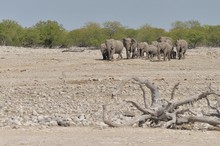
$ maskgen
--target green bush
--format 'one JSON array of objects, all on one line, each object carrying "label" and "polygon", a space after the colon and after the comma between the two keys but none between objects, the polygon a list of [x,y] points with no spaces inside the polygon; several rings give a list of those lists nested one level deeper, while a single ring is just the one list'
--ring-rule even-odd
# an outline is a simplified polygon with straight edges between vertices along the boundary
[{"label": "green bush", "polygon": [[144,41],[150,43],[156,40],[161,36],[168,36],[172,38],[174,42],[179,39],[183,39],[187,40],[191,47],[203,46],[220,47],[220,25],[213,26],[207,25],[202,26],[198,21],[192,20],[183,22],[181,21],[176,21],[171,24],[172,29],[168,31],[160,28],[156,28],[146,24],[137,29],[128,28],[117,21],[105,21],[102,25],[98,23],[94,22],[88,22],[82,27],[78,29],[67,31],[58,22],[49,20],[47,21],[39,21],[33,26],[26,28],[24,28],[16,22],[12,20],[3,20],[0,24],[0,45],[22,46],[27,47],[31,47],[40,46],[52,48],[57,47],[64,47],[77,46],[84,47],[93,46],[97,47],[107,39],[111,38],[116,39],[121,39],[125,37],[129,37],[137,39],[140,42]]}]

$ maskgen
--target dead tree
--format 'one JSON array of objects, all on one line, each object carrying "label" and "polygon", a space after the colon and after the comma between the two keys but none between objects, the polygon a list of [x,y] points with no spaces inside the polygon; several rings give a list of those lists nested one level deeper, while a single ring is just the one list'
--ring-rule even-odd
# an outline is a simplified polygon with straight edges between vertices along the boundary
[{"label": "dead tree", "polygon": [[[213,126],[220,126],[220,118],[219,120],[220,114],[218,108],[210,106],[209,98],[212,94],[215,98],[220,107],[220,94],[215,92],[210,89],[210,91],[204,92],[200,94],[177,101],[168,101],[164,99],[160,99],[159,91],[157,87],[148,80],[142,80],[136,77],[132,78],[122,82],[119,86],[112,94],[112,96],[116,96],[118,92],[122,90],[123,86],[130,81],[134,81],[132,83],[138,84],[140,87],[143,93],[144,107],[142,107],[136,103],[132,101],[124,101],[128,104],[130,104],[137,108],[142,114],[138,116],[134,116],[128,123],[127,121],[122,124],[115,123],[108,119],[107,114],[107,110],[106,105],[103,105],[103,119],[104,123],[112,127],[131,126],[136,123],[140,126],[147,121],[149,121],[152,123],[149,125],[154,125],[156,124],[166,128],[174,128],[180,125],[198,122],[207,123]],[[193,112],[188,108],[183,105],[189,104],[193,104],[203,99],[207,99],[207,105],[212,109],[216,110],[216,113],[208,114],[199,115]],[[146,101],[146,93],[143,87],[144,86],[150,89],[151,95],[151,103],[149,106]],[[179,84],[178,82],[174,87],[171,94],[171,98],[175,97],[174,96],[174,92]]]}]

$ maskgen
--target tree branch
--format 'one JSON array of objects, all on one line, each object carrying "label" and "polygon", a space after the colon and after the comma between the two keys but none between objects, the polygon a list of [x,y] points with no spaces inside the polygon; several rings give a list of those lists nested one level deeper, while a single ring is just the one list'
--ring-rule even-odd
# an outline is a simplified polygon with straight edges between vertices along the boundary
[{"label": "tree branch", "polygon": [[200,100],[207,97],[209,95],[215,95],[220,96],[220,94],[218,94],[214,92],[206,92],[202,93],[198,95],[191,97],[190,97],[186,99],[185,99],[172,103],[168,109],[169,112],[171,112],[179,106],[186,105],[184,104],[189,104],[196,101]]},{"label": "tree branch", "polygon": [[[157,105],[159,100],[160,100],[159,92],[158,88],[151,83],[147,80],[144,80],[144,81],[140,79],[137,77],[131,77],[133,78],[122,81],[120,85],[116,88],[116,90],[112,92],[112,97],[116,96],[118,93],[128,81],[133,80],[137,82],[138,82],[139,85],[143,84],[147,85],[145,86],[150,89],[151,93],[151,106],[155,106]],[[145,91],[142,90],[144,94],[145,94]],[[146,98],[145,95],[144,98]],[[142,88],[141,85],[140,87]],[[145,105],[146,107],[146,104]]]},{"label": "tree branch", "polygon": [[158,88],[151,83],[147,80],[143,81],[136,77],[133,77],[133,81],[134,80],[141,84],[145,84],[147,88],[149,88],[151,92],[151,99],[152,101],[151,106],[153,106],[157,104],[158,104],[158,102],[160,99],[159,92]]},{"label": "tree branch", "polygon": [[150,118],[152,117],[149,115],[143,115],[136,117],[135,117],[130,121],[126,123],[122,124],[117,124],[110,121],[106,118],[106,107],[107,106],[103,105],[103,119],[104,123],[110,126],[111,127],[120,127],[127,126],[131,126],[136,123],[142,121],[146,120]]},{"label": "tree branch", "polygon": [[220,113],[220,111],[215,107],[211,106],[210,102],[208,98],[205,98],[209,107],[212,109],[216,110],[219,115]]},{"label": "tree branch", "polygon": [[216,119],[212,119],[207,117],[203,117],[191,116],[183,116],[185,117],[177,118],[177,124],[180,124],[192,122],[195,123],[193,122],[207,123],[214,126],[219,126],[220,124],[220,120]]},{"label": "tree branch", "polygon": [[112,92],[112,97],[116,96],[118,93],[123,87],[130,79],[128,79],[123,81],[122,81],[118,87],[117,87],[115,91]]},{"label": "tree branch", "polygon": [[138,104],[132,101],[127,101],[125,102],[130,103],[134,106],[139,110],[145,114],[149,114],[153,116],[156,116],[156,112],[153,111],[149,109],[145,109],[141,108]]},{"label": "tree branch", "polygon": [[175,92],[178,87],[180,83],[179,81],[177,84],[175,84],[171,93],[171,101],[174,97]]},{"label": "tree branch", "polygon": [[143,84],[139,84],[140,87],[143,93],[143,96],[145,108],[149,107],[148,106],[146,100],[146,93],[142,85]]},{"label": "tree branch", "polygon": [[[189,97],[185,99],[182,99],[178,101],[171,102],[161,99],[160,100],[159,92],[158,88],[153,84],[147,80],[142,80],[136,77],[133,77],[133,78],[122,81],[120,84],[112,94],[112,98],[113,97],[118,94],[118,92],[122,89],[125,84],[131,80],[133,80],[132,83],[138,84],[143,94],[144,106],[143,108],[136,103],[136,102],[131,101],[127,101],[125,102],[131,104],[144,114],[143,115],[135,116],[129,121],[122,124],[118,124],[113,122],[107,118],[106,111],[106,107],[107,106],[103,105],[103,122],[111,127],[113,127],[130,126],[138,122],[140,122],[138,123],[144,122],[148,119],[150,119],[153,124],[158,124],[158,122],[164,121],[166,122],[163,126],[167,127],[165,128],[170,128],[174,126],[186,123],[193,123],[197,122],[206,123],[215,126],[220,126],[220,119],[218,118],[220,114],[219,115],[220,111],[218,109],[220,105],[220,93],[217,93],[210,88],[210,91],[195,95],[196,96]],[[208,114],[209,116],[198,117],[197,114],[193,113],[190,109],[184,109],[184,107],[179,108],[179,106],[182,106],[196,102],[205,98],[207,101],[207,103],[209,107],[216,110],[216,113]],[[146,94],[145,90],[144,85],[151,91],[151,106],[147,107]],[[209,95],[214,95],[218,105],[218,107],[216,108],[210,104],[210,102],[208,98]],[[180,83],[176,83],[173,87],[171,95],[171,99],[175,98],[174,97],[175,92],[178,87]],[[183,113],[188,112],[187,115]]]}]

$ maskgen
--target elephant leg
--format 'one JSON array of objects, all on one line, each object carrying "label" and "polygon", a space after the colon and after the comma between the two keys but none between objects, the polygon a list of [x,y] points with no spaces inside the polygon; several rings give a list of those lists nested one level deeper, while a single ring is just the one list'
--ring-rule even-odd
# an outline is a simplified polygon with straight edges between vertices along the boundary
[{"label": "elephant leg", "polygon": [[173,52],[173,59],[176,59],[176,52]]},{"label": "elephant leg", "polygon": [[102,53],[103,59],[104,60],[108,60],[108,54],[107,49],[106,51]]},{"label": "elephant leg", "polygon": [[130,54],[127,48],[126,51],[126,55],[128,60],[130,58]]},{"label": "elephant leg", "polygon": [[144,57],[144,50],[142,48],[141,53],[141,57]]},{"label": "elephant leg", "polygon": [[146,52],[146,58],[149,59],[150,59],[150,55],[151,56],[149,52]]},{"label": "elephant leg", "polygon": [[119,54],[118,55],[117,59],[122,59],[123,58],[121,53]]},{"label": "elephant leg", "polygon": [[185,59],[185,51],[183,54],[183,59]]},{"label": "elephant leg", "polygon": [[181,55],[179,51],[178,56],[179,61],[181,59]]},{"label": "elephant leg", "polygon": [[135,54],[133,52],[132,54],[132,59],[136,58],[135,57]]},{"label": "elephant leg", "polygon": [[149,54],[150,61],[153,61],[153,54]]},{"label": "elephant leg", "polygon": [[164,52],[163,54],[164,56],[163,60],[164,59],[165,62],[166,60],[166,56],[168,55]]},{"label": "elephant leg", "polygon": [[115,49],[113,48],[111,48],[109,59],[109,60],[113,60],[114,59],[113,56],[115,52]]},{"label": "elephant leg", "polygon": [[113,60],[115,58],[113,57],[114,53],[112,51],[110,56],[111,60]]},{"label": "elephant leg", "polygon": [[181,52],[180,55],[180,59],[183,59],[183,52]]},{"label": "elephant leg", "polygon": [[164,56],[163,60],[166,61],[167,51],[165,49],[163,52],[163,58]]},{"label": "elephant leg", "polygon": [[131,54],[129,50],[128,52],[128,59],[132,58],[131,57]]},{"label": "elephant leg", "polygon": [[158,53],[157,57],[160,62],[161,55],[162,54]]},{"label": "elephant leg", "polygon": [[170,51],[167,56],[169,61],[170,61],[171,57]]},{"label": "elephant leg", "polygon": [[122,60],[123,58],[122,53],[119,54],[119,55]]},{"label": "elephant leg", "polygon": [[142,51],[141,48],[138,52],[138,56],[140,59]]},{"label": "elephant leg", "polygon": [[111,51],[112,50],[108,49],[107,56],[108,60],[111,60]]},{"label": "elephant leg", "polygon": [[106,60],[107,58],[106,54],[104,54],[106,53],[102,54],[103,58],[103,60]]}]

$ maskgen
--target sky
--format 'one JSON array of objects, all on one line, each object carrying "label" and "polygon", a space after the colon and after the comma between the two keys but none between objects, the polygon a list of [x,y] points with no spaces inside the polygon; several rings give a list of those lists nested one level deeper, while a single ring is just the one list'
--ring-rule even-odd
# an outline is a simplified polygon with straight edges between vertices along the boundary
[{"label": "sky", "polygon": [[195,20],[199,21],[203,25],[220,25],[220,0],[0,0],[0,22],[5,19],[13,20],[24,27],[30,27],[34,25],[40,21],[45,21],[49,20],[56,21],[60,24],[67,30],[72,30],[77,29],[83,27],[86,23],[91,22],[96,22],[102,24],[107,21],[118,21],[124,26],[131,28],[137,29],[146,24],[167,30],[171,29],[171,24],[176,21],[184,21]]}]

